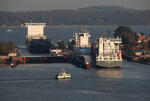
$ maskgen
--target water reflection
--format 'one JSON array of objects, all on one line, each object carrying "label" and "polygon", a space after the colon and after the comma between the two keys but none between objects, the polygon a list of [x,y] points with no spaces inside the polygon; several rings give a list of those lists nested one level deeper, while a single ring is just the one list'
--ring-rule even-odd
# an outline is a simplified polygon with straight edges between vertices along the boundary
[{"label": "water reflection", "polygon": [[64,84],[68,83],[71,79],[57,79],[58,81],[59,82]]},{"label": "water reflection", "polygon": [[102,68],[104,69],[99,69],[96,71],[99,76],[99,77],[112,78],[122,78],[122,72],[121,68],[116,68],[118,69],[114,68]]}]

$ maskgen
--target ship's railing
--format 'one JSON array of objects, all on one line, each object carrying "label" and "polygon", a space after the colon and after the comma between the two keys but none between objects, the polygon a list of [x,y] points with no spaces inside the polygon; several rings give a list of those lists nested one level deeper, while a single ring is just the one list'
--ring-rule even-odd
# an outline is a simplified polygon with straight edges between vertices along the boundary
[{"label": "ship's railing", "polygon": [[28,36],[27,34],[26,39],[27,41],[31,41],[33,39],[47,39],[47,37],[45,36]]},{"label": "ship's railing", "polygon": [[99,55],[99,56],[96,57],[96,60],[99,61],[122,61],[122,58],[114,57],[104,57]]},{"label": "ship's railing", "polygon": [[32,25],[36,26],[34,25],[40,25],[45,26],[47,24],[45,23],[25,23],[26,27],[30,25],[30,26]]}]

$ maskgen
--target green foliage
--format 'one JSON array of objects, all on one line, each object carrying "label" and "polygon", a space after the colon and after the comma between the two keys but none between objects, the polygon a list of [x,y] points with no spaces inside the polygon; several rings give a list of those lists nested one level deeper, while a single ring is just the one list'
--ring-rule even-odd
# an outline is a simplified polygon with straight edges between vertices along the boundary
[{"label": "green foliage", "polygon": [[9,42],[0,42],[0,55],[8,55],[11,51],[12,53],[12,49],[13,50],[15,46],[14,45],[11,41],[7,41]]},{"label": "green foliage", "polygon": [[128,54],[132,54],[134,50],[133,49],[137,46],[137,42],[136,37],[137,39],[137,34],[132,31],[128,26],[119,26],[115,31],[114,36],[117,37],[118,36],[122,38],[123,48],[124,51]]},{"label": "green foliage", "polygon": [[82,9],[72,10],[55,10],[47,11],[29,12],[5,12],[1,11],[0,14],[0,26],[4,24],[8,26],[14,25],[15,26],[22,24],[23,24],[26,22],[31,22],[29,21],[38,22],[46,22],[48,26],[49,25],[109,25],[141,25],[139,24],[146,25],[150,25],[150,12],[149,10],[145,11],[138,10],[128,9],[122,7],[112,6],[93,6],[95,7],[80,8]]},{"label": "green foliage", "polygon": [[115,32],[114,36],[117,37],[118,36],[123,38],[123,36],[125,36],[127,34],[132,34],[133,33],[131,29],[127,26],[119,26],[115,31]]}]

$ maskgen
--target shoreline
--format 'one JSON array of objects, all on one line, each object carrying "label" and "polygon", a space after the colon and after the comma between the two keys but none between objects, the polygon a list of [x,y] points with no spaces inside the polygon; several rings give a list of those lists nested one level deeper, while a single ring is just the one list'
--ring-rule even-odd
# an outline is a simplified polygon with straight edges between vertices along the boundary
[{"label": "shoreline", "polygon": [[149,58],[145,59],[141,57],[138,57],[138,60],[134,60],[134,57],[133,56],[129,56],[125,54],[121,55],[123,56],[123,59],[131,62],[134,62],[142,64],[150,65],[150,64],[149,60],[148,62]]},{"label": "shoreline", "polygon": [[8,67],[10,65],[6,64],[0,64],[0,69],[2,67],[6,67],[7,66]]},{"label": "shoreline", "polygon": [[[113,24],[115,25],[111,24],[113,25],[109,24],[111,25],[107,24],[109,25],[46,25],[47,28],[52,27],[64,27],[77,26],[83,26],[81,27],[86,26],[131,26],[129,27],[136,26],[148,26],[146,27],[150,26],[150,25],[117,25]],[[0,26],[0,28],[27,28],[24,26],[25,27],[19,26]]]}]

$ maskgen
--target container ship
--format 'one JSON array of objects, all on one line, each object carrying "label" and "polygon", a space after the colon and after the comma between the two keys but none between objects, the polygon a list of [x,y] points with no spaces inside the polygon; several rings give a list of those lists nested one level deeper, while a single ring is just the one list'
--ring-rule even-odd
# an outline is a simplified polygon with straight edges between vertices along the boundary
[{"label": "container ship", "polygon": [[96,66],[99,67],[110,67],[108,68],[115,67],[120,67],[122,64],[122,56],[120,46],[122,43],[121,44],[121,39],[119,37],[115,38],[103,38],[103,36],[100,36],[98,44],[98,53],[96,57]]},{"label": "container ship", "polygon": [[91,68],[91,49],[90,36],[89,32],[85,31],[87,30],[82,30],[78,33],[75,33],[74,38],[74,42],[73,49],[74,53],[73,57],[76,59],[73,59],[77,62],[75,63],[78,63],[87,69]]},{"label": "container ship", "polygon": [[90,36],[89,32],[85,31],[87,30],[82,30],[78,33],[75,33],[74,38],[75,42],[74,49],[75,52],[81,54],[91,54],[91,49]]},{"label": "container ship", "polygon": [[51,46],[50,41],[44,34],[44,28],[46,25],[46,23],[25,23],[25,27],[26,26],[28,30],[27,32],[25,44],[27,48],[29,51],[29,52],[36,53],[49,53],[50,49]]}]

